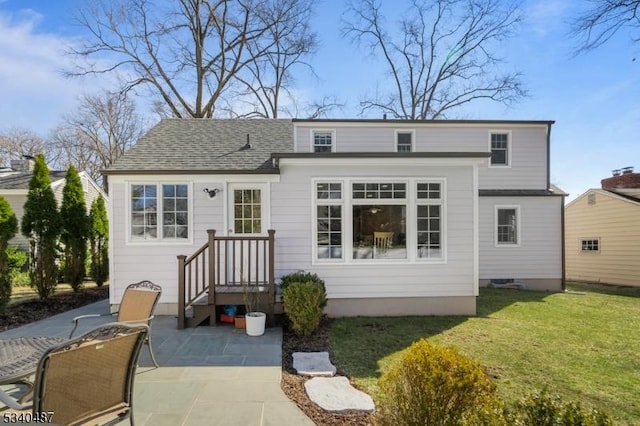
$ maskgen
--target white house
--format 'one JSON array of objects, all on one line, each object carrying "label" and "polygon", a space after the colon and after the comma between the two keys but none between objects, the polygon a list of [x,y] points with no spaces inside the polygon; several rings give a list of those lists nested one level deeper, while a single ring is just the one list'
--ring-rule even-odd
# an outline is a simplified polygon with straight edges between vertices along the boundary
[{"label": "white house", "polygon": [[[111,304],[117,305],[126,285],[146,278],[164,287],[158,313],[176,313],[206,291],[207,283],[221,287],[246,281],[269,287],[269,281],[299,269],[316,273],[326,282],[329,301],[326,311],[330,316],[434,314],[475,314],[478,287],[494,280],[525,282],[528,288],[559,291],[563,286],[563,220],[564,194],[551,186],[549,179],[550,132],[553,121],[406,120],[259,120],[167,119],[156,126],[106,172],[109,181],[111,237]],[[223,293],[208,296],[210,304],[230,303]],[[270,242],[266,230],[274,230]]]}]

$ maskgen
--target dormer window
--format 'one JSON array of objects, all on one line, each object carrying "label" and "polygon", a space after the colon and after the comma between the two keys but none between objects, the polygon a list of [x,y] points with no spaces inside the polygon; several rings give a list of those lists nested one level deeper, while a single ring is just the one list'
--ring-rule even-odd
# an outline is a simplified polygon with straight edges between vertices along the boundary
[{"label": "dormer window", "polygon": [[321,131],[313,131],[313,152],[318,153],[333,152],[334,150],[333,131],[328,131],[323,130]]}]

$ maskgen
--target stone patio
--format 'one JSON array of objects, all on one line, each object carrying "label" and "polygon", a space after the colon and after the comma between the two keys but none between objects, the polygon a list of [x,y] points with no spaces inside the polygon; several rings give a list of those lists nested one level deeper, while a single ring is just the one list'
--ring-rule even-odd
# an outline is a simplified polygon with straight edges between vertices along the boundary
[{"label": "stone patio", "polygon": [[[139,366],[134,387],[134,421],[138,426],[213,425],[311,425],[315,424],[280,390],[282,333],[281,328],[268,328],[263,336],[249,338],[244,331],[225,325],[178,330],[176,317],[168,316],[157,316],[152,323],[151,341],[160,369],[152,368],[147,348],[142,348]],[[0,339],[23,336],[67,336],[72,327],[71,317],[92,313],[108,314],[108,302],[105,300],[31,324],[0,333]],[[80,326],[77,335],[103,323],[112,321],[112,317],[86,319]]]}]

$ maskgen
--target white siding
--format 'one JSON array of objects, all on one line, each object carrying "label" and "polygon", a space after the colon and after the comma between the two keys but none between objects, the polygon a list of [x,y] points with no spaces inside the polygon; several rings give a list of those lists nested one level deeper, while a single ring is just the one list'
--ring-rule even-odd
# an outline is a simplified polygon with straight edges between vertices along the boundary
[{"label": "white siding", "polygon": [[[561,197],[555,196],[545,197],[479,197],[479,241],[480,263],[480,279],[560,279],[562,275],[562,256]],[[495,205],[519,206],[521,230],[521,240],[518,248],[506,246],[496,247],[495,242]]]},{"label": "white siding", "polygon": [[[343,167],[285,166],[280,183],[272,186],[272,223],[276,233],[276,250],[277,276],[302,269],[317,273],[326,281],[328,298],[407,297],[434,296],[471,296],[475,294],[473,258],[473,170],[471,166],[447,167],[433,167],[428,170],[416,167],[390,167],[382,169],[363,166]],[[328,178],[403,177],[442,177],[446,179],[447,195],[447,260],[445,264],[387,263],[362,263],[350,262],[328,265],[312,263],[312,205],[311,180],[316,177]],[[342,193],[349,194],[351,188],[344,188]],[[345,239],[350,238],[350,232],[345,232]],[[350,229],[352,224],[344,224]],[[407,233],[413,228],[407,227]],[[348,257],[352,253],[344,253]]]},{"label": "white siding", "polygon": [[[150,280],[164,288],[160,303],[176,303],[178,298],[177,283],[178,264],[177,255],[191,255],[207,241],[207,229],[215,229],[219,232],[224,232],[224,195],[211,199],[203,191],[205,187],[223,187],[223,183],[217,182],[213,178],[209,183],[191,182],[186,178],[181,182],[193,184],[192,197],[190,204],[193,210],[190,232],[193,243],[183,243],[169,244],[164,242],[152,243],[127,243],[127,235],[129,223],[127,216],[128,202],[126,198],[127,178],[110,177],[110,203],[109,207],[110,233],[111,288],[110,299],[111,303],[119,303],[125,287],[129,284],[143,280]],[[176,182],[171,178],[158,177],[157,182],[169,181]],[[141,178],[131,177],[131,182],[139,182]],[[149,181],[150,177],[145,177],[145,181]]]},{"label": "white siding", "polygon": [[396,130],[414,130],[414,146],[416,152],[490,152],[490,132],[511,132],[510,148],[511,164],[507,167],[489,167],[489,158],[479,169],[479,189],[547,189],[547,124],[486,124],[446,125],[442,124],[432,125],[418,123],[330,123],[295,123],[295,152],[312,152],[311,138],[313,129],[335,130],[335,152],[395,152]]}]

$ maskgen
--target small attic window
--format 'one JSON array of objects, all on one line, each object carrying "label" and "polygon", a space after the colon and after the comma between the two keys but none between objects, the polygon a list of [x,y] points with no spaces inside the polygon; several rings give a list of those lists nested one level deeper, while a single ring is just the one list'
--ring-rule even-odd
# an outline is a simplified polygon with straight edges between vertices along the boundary
[{"label": "small attic window", "polygon": [[587,199],[588,205],[595,205],[596,203],[596,195],[595,193],[591,193],[589,194]]}]

